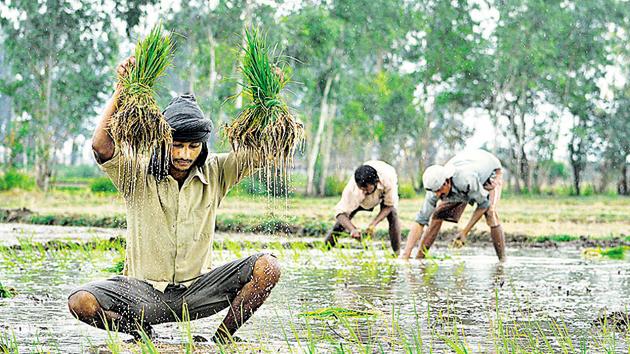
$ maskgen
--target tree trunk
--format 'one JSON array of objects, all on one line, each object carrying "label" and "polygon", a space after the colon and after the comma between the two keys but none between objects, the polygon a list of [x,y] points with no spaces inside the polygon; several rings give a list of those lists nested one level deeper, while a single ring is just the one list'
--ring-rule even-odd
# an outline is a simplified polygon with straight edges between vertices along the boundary
[{"label": "tree trunk", "polygon": [[328,115],[329,119],[326,128],[326,133],[323,146],[322,153],[322,163],[320,180],[319,187],[319,196],[325,196],[326,179],[328,175],[328,166],[329,168],[332,147],[332,143],[334,136],[334,126],[333,121],[335,117],[337,108],[337,104],[334,99],[330,106]]},{"label": "tree trunk", "polygon": [[574,131],[579,125],[581,129],[586,129],[585,124],[581,118],[574,114],[576,122],[573,126],[573,131],[571,134],[571,139],[569,143],[569,155],[573,173],[574,188],[576,195],[580,196],[581,173],[584,168],[586,156],[584,156],[584,138],[580,137],[578,131]]},{"label": "tree trunk", "polygon": [[210,69],[209,78],[208,97],[213,98],[217,78],[216,65],[216,41],[213,33],[211,29],[208,29],[207,32],[208,40],[210,48]]},{"label": "tree trunk", "polygon": [[[52,53],[50,53],[47,58],[44,70],[46,79],[45,94],[46,105],[41,126],[35,129],[40,131],[36,145],[35,154],[36,152],[36,164],[35,168],[36,174],[36,182],[39,188],[45,192],[48,191],[50,176],[51,176],[50,163],[51,153],[52,135],[49,131],[50,127],[50,121],[52,106],[52,72],[53,62]],[[49,36],[52,42],[52,32]]]},{"label": "tree trunk", "polygon": [[324,129],[328,112],[328,98],[333,80],[333,78],[330,74],[326,79],[325,85],[320,106],[320,114],[319,121],[316,133],[314,137],[311,141],[312,144],[308,160],[307,173],[307,178],[306,195],[314,195],[314,183],[315,167],[319,152],[322,136]]},{"label": "tree trunk", "polygon": [[77,145],[76,139],[72,139],[72,148],[70,158],[70,165],[75,166],[77,165],[79,160],[80,154],[80,147],[78,143]]},{"label": "tree trunk", "polygon": [[573,173],[574,179],[573,177],[574,185],[574,189],[577,196],[581,195],[580,194],[580,182],[581,184],[580,177],[580,169],[577,164],[573,163],[572,164]]},{"label": "tree trunk", "polygon": [[374,144],[374,142],[372,141],[368,141],[367,143],[366,141],[363,151],[363,156],[362,161],[360,161],[361,164],[366,161],[371,160],[372,156],[372,151]]},{"label": "tree trunk", "polygon": [[[434,111],[425,114],[425,121],[424,128],[421,134],[420,143],[416,151],[418,162],[418,177],[420,189],[425,188],[422,184],[422,176],[424,172],[428,166],[429,162],[429,153],[428,153],[431,137],[431,129],[430,125],[433,121],[434,115],[433,117]],[[426,87],[426,84],[423,86]]]},{"label": "tree trunk", "polygon": [[[241,30],[242,44],[242,48],[246,48],[246,32],[245,34],[246,29],[250,27],[252,20],[252,0],[246,0],[245,3],[243,13],[244,17],[242,31]],[[241,96],[242,87],[238,82],[236,86],[236,92],[235,107],[238,111],[242,108],[243,102],[242,94]]]},{"label": "tree trunk", "polygon": [[624,161],[622,165],[621,172],[621,176],[620,181],[619,181],[617,190],[619,195],[626,195],[624,196],[630,195],[630,191],[628,190],[627,171],[628,164]]},{"label": "tree trunk", "polygon": [[532,169],[530,169],[530,179],[532,182],[532,191],[538,194],[540,194],[541,190],[541,187],[542,179],[540,175],[541,173],[540,163],[535,163]]},{"label": "tree trunk", "polygon": [[187,90],[189,94],[193,94],[194,96],[194,89],[196,78],[196,70],[195,66],[192,62],[188,65],[190,65],[189,70],[188,86]]}]

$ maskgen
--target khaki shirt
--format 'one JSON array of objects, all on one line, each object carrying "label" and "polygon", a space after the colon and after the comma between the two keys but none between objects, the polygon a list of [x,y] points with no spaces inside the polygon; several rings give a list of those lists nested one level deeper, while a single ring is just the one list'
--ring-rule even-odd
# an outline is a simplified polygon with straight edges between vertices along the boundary
[{"label": "khaki shirt", "polygon": [[335,217],[343,213],[349,214],[360,206],[365,209],[372,209],[382,203],[386,206],[392,206],[397,209],[399,199],[398,192],[397,175],[394,167],[382,161],[372,160],[363,164],[373,167],[377,172],[379,180],[377,184],[376,189],[373,193],[366,195],[356,184],[354,177],[352,176],[344,189],[341,199],[335,207]]},{"label": "khaki shirt", "polygon": [[[123,275],[146,281],[162,293],[168,284],[181,284],[188,286],[201,275],[210,270],[212,259],[212,245],[215,227],[216,209],[231,187],[252,171],[246,155],[232,152],[223,154],[210,154],[202,167],[193,166],[180,191],[177,180],[170,175],[158,183],[154,176],[149,175],[139,178],[132,195],[126,199],[127,215],[126,261]],[[117,187],[120,168],[120,156],[117,150],[112,158],[99,166],[108,175]]]}]

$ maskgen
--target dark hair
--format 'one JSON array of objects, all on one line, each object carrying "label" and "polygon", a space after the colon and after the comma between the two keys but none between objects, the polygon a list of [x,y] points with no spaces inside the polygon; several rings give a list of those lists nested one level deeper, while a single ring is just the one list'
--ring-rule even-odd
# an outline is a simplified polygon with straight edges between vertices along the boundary
[{"label": "dark hair", "polygon": [[354,175],[355,180],[356,184],[360,187],[365,187],[369,184],[376,185],[379,180],[377,172],[374,168],[368,165],[362,165],[356,169]]}]

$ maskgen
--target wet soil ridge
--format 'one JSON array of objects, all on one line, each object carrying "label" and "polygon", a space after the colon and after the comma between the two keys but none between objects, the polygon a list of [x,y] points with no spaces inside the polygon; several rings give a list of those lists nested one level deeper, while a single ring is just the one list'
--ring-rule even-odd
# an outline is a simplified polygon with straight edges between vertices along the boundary
[{"label": "wet soil ridge", "polygon": [[[235,215],[217,215],[216,232],[267,234],[280,234],[298,237],[323,237],[327,232],[333,221],[293,216],[281,216],[269,215],[264,217],[241,214]],[[67,226],[114,228],[126,228],[126,220],[123,214],[112,216],[100,216],[84,214],[43,214],[35,212],[27,208],[9,209],[0,209],[0,223],[14,223]],[[587,235],[557,235],[537,236],[506,232],[506,241],[513,246],[521,246],[547,248],[552,248],[560,246],[597,247],[607,247],[630,246],[630,235],[612,235],[607,238],[592,238]],[[489,233],[485,231],[472,231],[468,237],[467,244],[482,244],[489,243]],[[446,230],[441,233],[438,243],[448,242],[456,237],[455,230]],[[388,240],[388,230],[377,230],[374,238],[380,240]],[[407,234],[409,229],[404,229],[402,234]]]}]

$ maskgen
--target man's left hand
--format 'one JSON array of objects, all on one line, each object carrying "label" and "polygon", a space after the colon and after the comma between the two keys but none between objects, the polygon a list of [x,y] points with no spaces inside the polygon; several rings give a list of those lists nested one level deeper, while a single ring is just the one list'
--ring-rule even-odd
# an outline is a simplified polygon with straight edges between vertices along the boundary
[{"label": "man's left hand", "polygon": [[375,230],[375,226],[374,225],[370,225],[366,228],[365,232],[366,236],[371,237],[374,235]]},{"label": "man's left hand", "polygon": [[462,248],[465,244],[466,240],[466,236],[464,236],[461,232],[459,233],[458,233],[456,238],[452,241],[450,246],[457,249]]}]

